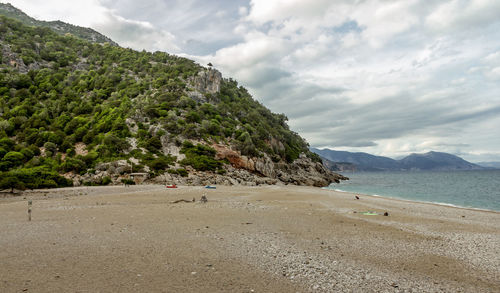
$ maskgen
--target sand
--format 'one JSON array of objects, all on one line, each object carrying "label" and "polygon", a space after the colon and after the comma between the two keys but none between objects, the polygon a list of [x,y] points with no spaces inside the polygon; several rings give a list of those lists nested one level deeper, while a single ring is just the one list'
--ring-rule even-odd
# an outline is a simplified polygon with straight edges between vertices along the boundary
[{"label": "sand", "polygon": [[[22,196],[0,198],[0,292],[500,292],[500,213],[466,209],[366,196],[356,200],[352,194],[309,187],[283,186],[249,187],[218,187],[214,191],[198,187],[184,187],[169,189],[159,185],[139,186],[83,187],[26,192]],[[33,200],[32,222],[28,221],[27,200]],[[196,202],[171,203],[180,199],[191,200],[195,196]],[[207,204],[198,201],[204,192],[208,198]],[[364,211],[375,211],[381,215],[363,215]]]}]

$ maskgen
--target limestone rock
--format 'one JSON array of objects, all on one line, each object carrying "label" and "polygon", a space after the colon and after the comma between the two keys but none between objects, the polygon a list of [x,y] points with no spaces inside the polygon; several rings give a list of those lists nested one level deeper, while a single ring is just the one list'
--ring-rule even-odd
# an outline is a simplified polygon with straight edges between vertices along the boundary
[{"label": "limestone rock", "polygon": [[194,77],[191,81],[194,87],[197,91],[201,93],[205,93],[214,94],[219,92],[222,79],[222,74],[217,70],[212,68],[208,68],[199,72],[197,76]]}]

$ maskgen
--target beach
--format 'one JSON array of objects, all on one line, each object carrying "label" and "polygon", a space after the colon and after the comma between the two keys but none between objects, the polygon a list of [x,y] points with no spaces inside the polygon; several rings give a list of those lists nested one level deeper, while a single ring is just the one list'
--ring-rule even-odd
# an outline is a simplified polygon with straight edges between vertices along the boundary
[{"label": "beach", "polygon": [[[0,198],[0,292],[500,292],[500,213],[361,195],[357,201],[354,194],[310,187],[286,186],[219,186],[215,189],[181,186],[175,189],[168,189],[161,185],[82,187],[27,191],[20,196]],[[28,221],[28,200],[32,201],[32,220]],[[205,203],[199,201],[204,193],[209,200]]]}]

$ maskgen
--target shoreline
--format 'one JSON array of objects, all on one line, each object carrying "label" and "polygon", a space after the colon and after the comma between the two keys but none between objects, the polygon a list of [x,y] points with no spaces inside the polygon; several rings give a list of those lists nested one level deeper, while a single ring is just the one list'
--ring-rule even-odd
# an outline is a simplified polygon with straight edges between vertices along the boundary
[{"label": "shoreline", "polygon": [[339,189],[331,189],[327,187],[322,187],[321,189],[343,193],[355,195],[360,195],[367,196],[375,198],[380,198],[388,200],[393,200],[413,203],[426,204],[434,205],[453,208],[459,209],[488,212],[500,214],[500,210],[494,210],[482,208],[468,207],[461,206],[453,204],[447,203],[436,202],[422,201],[412,199],[408,199],[397,197],[389,196],[387,195],[369,194],[357,192],[347,191]]},{"label": "shoreline", "polygon": [[[241,186],[218,186],[228,188],[234,187],[255,188],[289,187],[308,188],[315,188],[332,192],[336,192],[344,194],[348,194],[352,196],[359,195],[376,199],[377,198],[384,200],[391,200],[409,203],[422,204],[459,209],[460,210],[468,210],[473,211],[488,212],[496,214],[500,214],[500,211],[482,208],[469,207],[459,206],[454,204],[437,202],[421,201],[413,199],[408,199],[386,195],[370,194],[359,192],[345,191],[337,188],[333,189],[326,187],[299,186],[293,185],[269,185],[245,186],[239,185]],[[109,185],[107,186],[85,186],[69,187],[46,189],[37,189],[25,191],[20,195],[12,195],[6,192],[4,196],[0,196],[0,204],[3,201],[9,201],[24,200],[22,197],[44,194],[48,194],[52,193],[55,194],[66,191],[83,190],[87,190],[93,188],[117,188],[124,187],[124,185]],[[157,189],[162,189],[166,186],[162,184],[143,184],[139,185],[131,185],[137,187],[145,187],[149,188],[154,187]],[[204,186],[178,185],[179,188],[204,188]]]},{"label": "shoreline", "polygon": [[[176,189],[168,189],[163,185],[139,185],[130,187],[118,186],[62,188],[28,192],[22,197],[0,200],[0,257],[3,261],[0,271],[0,292],[32,292],[83,291],[157,292],[163,290],[175,292],[471,292],[500,291],[497,280],[500,258],[500,213],[451,208],[446,206],[366,195],[355,201],[354,194],[313,187],[293,186],[219,186],[212,190],[201,187],[181,186]],[[27,219],[27,200],[33,200],[32,222]],[[202,194],[207,195],[208,203],[199,202]],[[364,215],[363,211],[376,211],[377,215]],[[388,210],[389,216],[381,215]]]}]

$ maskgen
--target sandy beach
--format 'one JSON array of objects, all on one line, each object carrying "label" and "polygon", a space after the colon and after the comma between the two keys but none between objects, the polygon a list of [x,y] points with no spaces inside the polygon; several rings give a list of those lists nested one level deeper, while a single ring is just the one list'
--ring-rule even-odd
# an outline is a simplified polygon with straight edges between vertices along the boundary
[{"label": "sandy beach", "polygon": [[[23,196],[0,198],[0,292],[500,292],[500,213],[458,208],[367,196],[355,200],[354,195],[316,188],[291,186],[233,187],[220,186],[212,190],[196,187],[169,189],[159,185],[84,187],[24,192]],[[28,199],[33,201],[32,221],[28,221]],[[208,199],[206,204],[198,200],[205,193]],[[181,199],[189,201],[195,197],[195,202],[174,202]],[[377,215],[363,214],[369,211]]]}]

